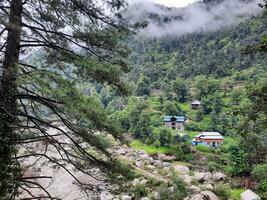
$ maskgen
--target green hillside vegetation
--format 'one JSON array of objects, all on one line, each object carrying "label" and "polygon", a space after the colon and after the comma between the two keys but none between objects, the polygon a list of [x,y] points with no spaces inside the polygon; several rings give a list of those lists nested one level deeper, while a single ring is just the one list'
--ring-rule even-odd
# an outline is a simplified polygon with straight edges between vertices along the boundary
[{"label": "green hillside vegetation", "polygon": [[[163,153],[175,155],[177,161],[190,163],[194,165],[203,167],[211,171],[222,170],[233,176],[250,176],[252,166],[263,163],[266,156],[266,144],[259,144],[267,138],[262,126],[253,128],[249,127],[249,123],[255,124],[257,120],[265,120],[260,116],[254,116],[245,127],[250,112],[248,108],[254,104],[255,98],[253,92],[256,88],[263,93],[267,83],[267,60],[262,52],[245,53],[244,48],[257,44],[266,32],[267,24],[265,15],[243,22],[236,27],[210,33],[196,33],[178,37],[170,36],[162,38],[153,38],[137,37],[128,41],[133,52],[130,57],[132,71],[124,77],[135,92],[130,97],[118,98],[114,96],[110,98],[108,102],[105,93],[100,92],[100,97],[107,106],[112,120],[121,122],[117,125],[125,132],[130,132],[135,140],[131,142],[131,146],[139,150],[143,150],[150,154]],[[216,149],[203,146],[192,147],[191,140],[201,131],[219,131],[224,137],[224,144]],[[163,119],[167,115],[184,115],[190,119],[182,133],[176,132],[164,126]],[[191,104],[192,100],[200,100],[202,104],[199,110],[191,110]],[[236,200],[242,190],[231,191],[232,198]],[[253,159],[253,152],[257,150],[262,152],[258,159]],[[249,140],[243,139],[250,129]],[[254,132],[261,129],[262,133]],[[254,142],[252,138],[257,138]]]}]

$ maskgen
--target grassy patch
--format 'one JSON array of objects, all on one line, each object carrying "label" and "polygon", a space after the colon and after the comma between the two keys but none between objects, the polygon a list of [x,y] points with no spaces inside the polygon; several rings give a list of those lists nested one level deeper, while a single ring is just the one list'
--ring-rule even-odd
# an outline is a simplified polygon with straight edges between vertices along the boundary
[{"label": "grassy patch", "polygon": [[246,190],[242,189],[233,189],[232,191],[231,189],[231,194],[230,199],[236,200],[240,200],[241,193],[242,193]]},{"label": "grassy patch", "polygon": [[171,152],[170,148],[164,147],[156,147],[152,145],[148,145],[143,143],[139,140],[135,140],[130,143],[130,145],[131,147],[137,150],[142,150],[149,154],[156,154],[158,153],[163,154],[167,154]]}]

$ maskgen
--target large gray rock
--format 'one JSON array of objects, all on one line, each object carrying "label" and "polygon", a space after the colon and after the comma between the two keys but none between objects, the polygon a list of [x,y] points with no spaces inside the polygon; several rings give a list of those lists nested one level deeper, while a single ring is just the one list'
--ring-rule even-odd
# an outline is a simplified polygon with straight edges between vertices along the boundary
[{"label": "large gray rock", "polygon": [[100,195],[100,200],[113,200],[114,198],[114,196],[110,193],[107,191],[102,191]]},{"label": "large gray rock", "polygon": [[208,173],[205,173],[203,179],[204,177],[204,181],[206,181],[211,180],[213,176],[212,175],[210,172],[206,172]]},{"label": "large gray rock", "polygon": [[203,200],[219,200],[218,196],[213,193],[214,192],[208,191],[203,191],[200,193],[203,197]]},{"label": "large gray rock", "polygon": [[181,165],[175,165],[174,167],[174,171],[181,175],[188,175],[190,170],[189,169],[188,167]]},{"label": "large gray rock", "polygon": [[216,172],[218,173],[214,173],[213,176],[213,180],[216,181],[221,181],[225,179],[226,177],[226,175],[220,172]]},{"label": "large gray rock", "polygon": [[200,193],[201,192],[201,188],[197,186],[193,185],[192,185],[188,188],[189,192],[189,193],[194,194]]},{"label": "large gray rock", "polygon": [[158,160],[154,160],[154,165],[157,167],[161,168],[162,166],[162,161]]},{"label": "large gray rock", "polygon": [[123,195],[121,198],[121,200],[131,200],[133,198],[131,196],[127,195]]},{"label": "large gray rock", "polygon": [[212,192],[208,191],[204,191],[198,194],[195,194],[191,196],[186,198],[185,200],[219,200],[219,198]]},{"label": "large gray rock", "polygon": [[190,185],[192,181],[192,177],[191,177],[188,175],[179,175],[178,177],[184,181],[187,185]]},{"label": "large gray rock", "polygon": [[139,179],[135,178],[132,182],[132,185],[135,186],[139,185],[140,183]]},{"label": "large gray rock", "polygon": [[200,182],[204,181],[205,173],[201,172],[195,172],[194,179]]},{"label": "large gray rock", "polygon": [[257,194],[250,190],[247,190],[241,194],[241,200],[260,200],[260,198]]},{"label": "large gray rock", "polygon": [[213,190],[214,188],[212,184],[210,183],[204,183],[202,186],[203,189],[206,190]]}]

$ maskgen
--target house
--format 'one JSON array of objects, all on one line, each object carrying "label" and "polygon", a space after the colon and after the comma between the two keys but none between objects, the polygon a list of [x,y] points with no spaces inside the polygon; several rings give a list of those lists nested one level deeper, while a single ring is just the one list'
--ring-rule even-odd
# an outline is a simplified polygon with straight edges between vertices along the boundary
[{"label": "house", "polygon": [[221,145],[223,142],[224,138],[220,133],[216,132],[203,132],[194,137],[192,144],[196,146],[197,145],[201,144],[202,145],[213,147],[217,147]]},{"label": "house", "polygon": [[164,118],[164,122],[166,126],[175,130],[178,130],[183,131],[184,129],[184,125],[186,121],[186,117],[184,116],[165,116]]},{"label": "house", "polygon": [[201,102],[197,100],[194,100],[191,104],[191,108],[194,110],[196,110],[200,108]]}]

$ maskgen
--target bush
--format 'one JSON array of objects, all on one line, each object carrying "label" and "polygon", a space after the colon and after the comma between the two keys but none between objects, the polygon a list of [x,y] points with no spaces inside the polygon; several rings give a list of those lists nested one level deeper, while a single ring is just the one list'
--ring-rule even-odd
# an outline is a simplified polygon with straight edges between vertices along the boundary
[{"label": "bush", "polygon": [[136,198],[144,197],[148,196],[148,190],[147,190],[145,185],[141,184],[140,185],[136,185],[134,188],[134,191],[133,192]]},{"label": "bush", "polygon": [[179,179],[181,178],[173,177],[173,184],[174,188],[173,199],[178,200],[182,200],[186,197],[187,193],[186,185],[183,180]]},{"label": "bush", "polygon": [[231,195],[231,189],[229,185],[221,184],[219,184],[215,186],[213,192],[219,196],[221,200],[228,200]]},{"label": "bush", "polygon": [[185,130],[192,131],[202,131],[202,130],[198,125],[197,123],[192,123],[188,124],[185,128],[187,129]]},{"label": "bush", "polygon": [[257,190],[260,192],[266,192],[267,190],[267,164],[263,164],[261,165],[257,165],[253,168],[252,175],[252,176],[257,183]]},{"label": "bush", "polygon": [[210,147],[203,145],[197,145],[196,148],[198,151],[205,152],[210,152],[210,150],[211,152]]}]

